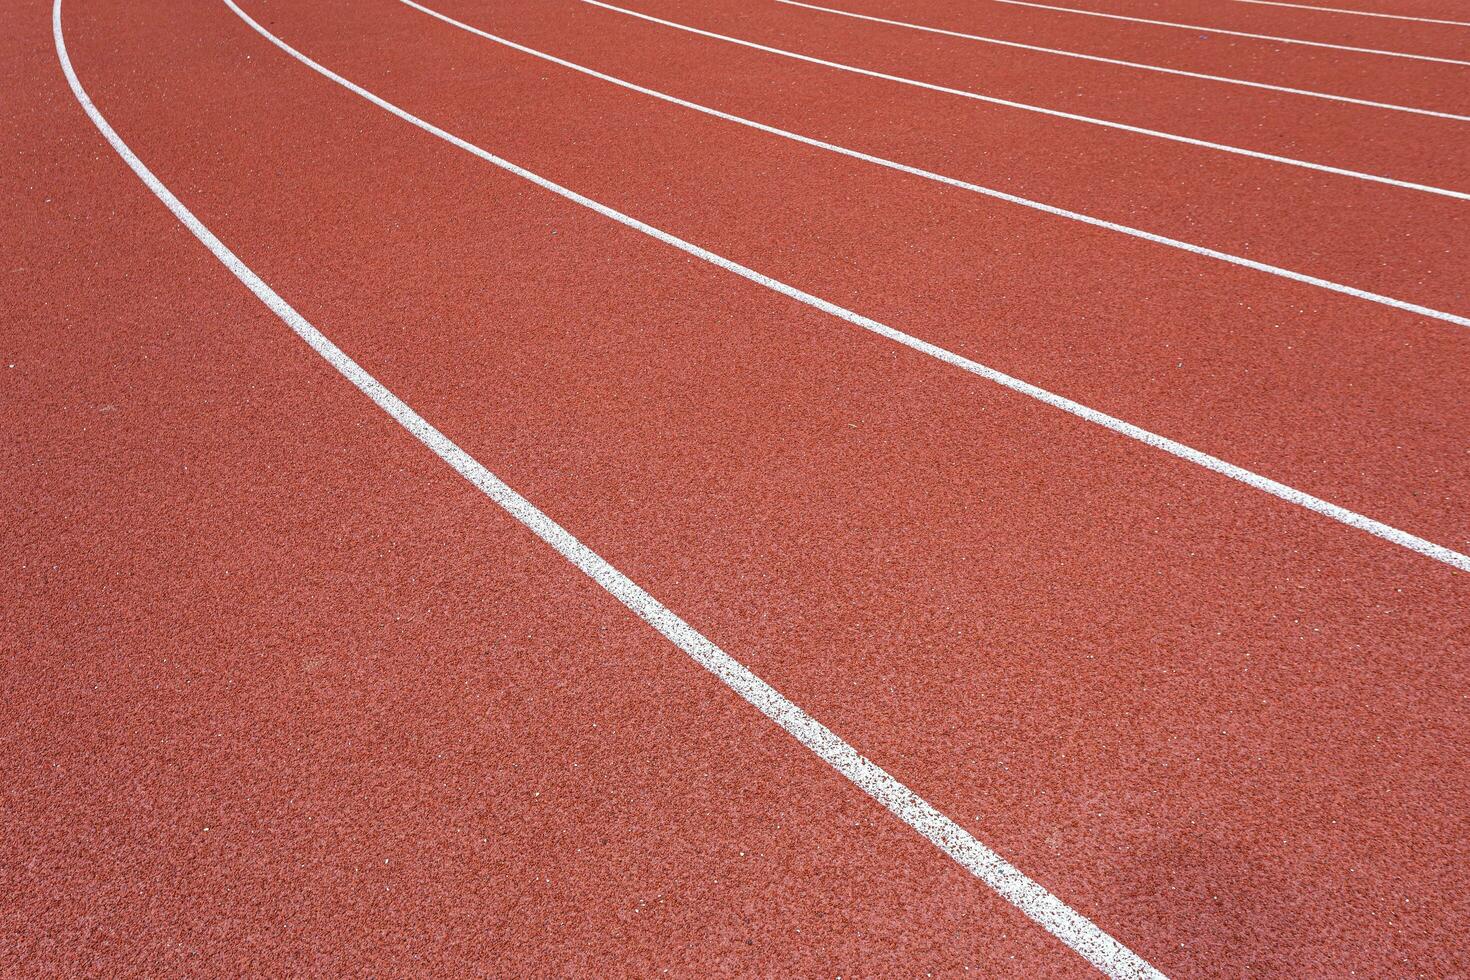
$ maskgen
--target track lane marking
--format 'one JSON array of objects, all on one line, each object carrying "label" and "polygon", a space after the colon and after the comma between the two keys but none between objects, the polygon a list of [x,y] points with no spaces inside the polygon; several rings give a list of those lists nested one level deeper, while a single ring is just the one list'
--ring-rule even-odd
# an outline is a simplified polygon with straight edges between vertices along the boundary
[{"label": "track lane marking", "polygon": [[793,0],[774,0],[785,5],[930,33],[1007,47],[1130,68],[1235,85],[1367,107],[1461,121],[1470,122],[1470,116],[1362,99],[1223,76],[1188,71],[995,38],[880,17]]},{"label": "track lane marking", "polygon": [[[414,437],[491,500],[664,637],[869,796],[1107,976],[1135,980],[1162,980],[1163,974],[976,839],[971,834],[805,712],[700,633],[482,465],[378,381],[310,323],[236,255],[161,182],[112,128],[83,88],[67,53],[61,19],[62,0],[53,0],[53,31],[58,59],[75,98],[100,133],[155,196],[252,293],[328,363]],[[237,7],[237,14],[253,24]]]},{"label": "track lane marking", "polygon": [[1268,153],[1030,104],[849,65],[690,26],[598,0],[578,0],[583,3],[685,32],[821,66],[972,100],[1043,115],[1246,157],[1451,198],[1470,201],[1470,193],[1356,171]]},{"label": "track lane marking", "polygon": [[1026,0],[991,0],[998,3],[1158,26],[1234,36],[1280,43],[1306,46],[1470,67],[1470,61],[1378,49],[1367,48],[1278,36],[1260,34],[1143,18],[1064,6],[1060,6]]},{"label": "track lane marking", "polygon": [[1304,4],[1284,2],[1280,0],[1233,0],[1237,2],[1289,8],[1327,13],[1346,14],[1360,16],[1454,26],[1470,27],[1470,21],[1462,21],[1428,18],[1344,8],[1326,7]]},{"label": "track lane marking", "polygon": [[869,154],[702,105],[601,72],[494,34],[451,17],[414,0],[398,0],[406,5],[452,26],[509,48],[629,90],[726,121],[893,170],[992,198],[1183,251],[1350,296],[1396,309],[1470,328],[1470,318],[1328,280],[1087,215]]},{"label": "track lane marking", "polygon": [[736,275],[882,337],[1109,430],[1195,464],[1326,517],[1462,571],[1470,572],[1470,556],[1362,515],[1024,381],[791,286],[632,217],[500,157],[417,116],[323,66],[267,30],[231,0],[222,0],[232,11],[269,42],[299,62],[404,121],[495,166],[632,229]]},{"label": "track lane marking", "polygon": [[787,50],[783,47],[773,47],[725,34],[721,34],[674,21],[665,21],[661,18],[600,0],[578,0],[584,3],[645,21],[719,41],[723,41],[769,54],[776,54],[803,62],[852,73],[912,87],[943,94],[1001,106],[1074,122],[1080,122],[1137,135],[1213,150],[1287,166],[1301,167],[1305,169],[1379,184],[1386,184],[1409,191],[1415,191],[1455,198],[1462,201],[1470,201],[1470,191],[1453,191],[1448,188],[1413,182],[1354,170],[1282,156],[1258,150],[1249,150],[1224,143],[1213,143],[1209,140],[1199,140],[1159,129],[1149,129],[1145,126],[1133,126],[1128,123],[1082,115],[1061,109],[1051,109],[996,96],[988,96],[961,88],[952,88],[947,85],[938,85],[902,75],[892,75],[838,62],[831,62],[822,58]]}]

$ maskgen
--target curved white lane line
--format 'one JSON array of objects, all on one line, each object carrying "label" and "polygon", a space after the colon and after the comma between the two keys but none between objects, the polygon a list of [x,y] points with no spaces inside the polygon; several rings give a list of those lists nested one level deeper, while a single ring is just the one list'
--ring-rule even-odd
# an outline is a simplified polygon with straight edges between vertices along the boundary
[{"label": "curved white lane line", "polygon": [[1431,308],[1134,228],[1039,202],[858,151],[728,113],[612,76],[496,35],[453,18],[413,0],[399,0],[404,4],[452,26],[517,51],[638,93],[736,124],[883,167],[1003,201],[1231,264],[1340,293],[1393,308],[1470,328],[1470,318]]},{"label": "curved white lane line", "polygon": [[306,320],[222,242],[150,171],[102,116],[81,85],[66,51],[61,18],[61,0],[54,0],[53,29],[58,59],[72,91],[93,124],[146,186],[231,273],[314,350],[405,429],[494,502],[639,617],[837,771],[1106,975],[1121,978],[1163,978],[1161,973],[1039,885],[786,698],[695,629],[480,464],[373,377]]},{"label": "curved white lane line", "polygon": [[1458,199],[1470,201],[1470,192],[1463,192],[1335,167],[1127,124],[1029,104],[848,65],[705,30],[597,0],[579,0],[587,4],[675,29],[780,56],[856,74],[977,101],[1068,120],[1285,165]]},{"label": "curved white lane line", "polygon": [[874,16],[793,0],[774,0],[782,4],[872,22],[978,42],[1124,67],[1241,86],[1367,107],[1461,121],[1470,122],[1470,116],[1368,100],[1223,76],[1188,71],[1006,40]]},{"label": "curved white lane line", "polygon": [[1470,27],[1470,21],[1463,21],[1418,17],[1378,12],[1374,12],[1345,8],[1325,7],[1313,5],[1283,2],[1279,0],[1233,0],[1237,2],[1282,7],[1327,13],[1347,14],[1351,15],[1454,26]]},{"label": "curved white lane line", "polygon": [[489,163],[608,218],[727,271],[873,333],[1053,407],[1327,517],[1463,571],[1470,571],[1470,557],[1311,495],[1016,378],[806,292],[652,226],[510,162],[415,115],[321,65],[264,28],[241,9],[234,0],[222,1],[263,37],[301,63],[397,117]]},{"label": "curved white lane line", "polygon": [[1384,50],[1358,47],[1286,37],[1253,33],[1143,18],[1036,2],[1032,0],[992,0],[994,2],[1046,10],[1180,29],[1306,46],[1470,67],[1470,61]]}]

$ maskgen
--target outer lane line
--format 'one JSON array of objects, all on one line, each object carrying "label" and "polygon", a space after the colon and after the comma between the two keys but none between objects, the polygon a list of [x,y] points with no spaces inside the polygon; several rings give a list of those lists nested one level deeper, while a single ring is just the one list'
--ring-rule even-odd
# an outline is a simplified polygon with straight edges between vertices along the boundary
[{"label": "outer lane line", "polygon": [[[971,834],[790,701],[682,619],[510,487],[412,409],[314,327],[237,256],[157,178],[109,124],[82,87],[67,53],[61,19],[62,0],[53,0],[53,30],[58,60],[74,95],[97,129],[140,179],[190,232],[247,288],[329,364],[444,462],[626,607],[834,769],[1107,976],[1119,978],[1163,978],[1163,974],[976,839]],[[264,33],[262,28],[231,3],[236,13]]]},{"label": "outer lane line", "polygon": [[1260,34],[1143,18],[1036,2],[1032,0],[992,0],[999,3],[1130,22],[1283,43],[1384,56],[1470,67],[1470,61],[1378,49],[1358,47],[1286,37]]},{"label": "outer lane line", "polygon": [[1454,26],[1470,27],[1470,22],[1418,17],[1345,8],[1325,7],[1313,5],[1284,2],[1280,0],[1233,0],[1237,2],[1282,7],[1328,13],[1348,14],[1360,16]]},{"label": "outer lane line", "polygon": [[774,0],[785,5],[935,34],[1007,47],[1118,66],[1295,95],[1374,108],[1469,122],[1470,116],[1374,101],[1229,77],[1189,71],[1034,45],[890,19],[793,0]]},{"label": "outer lane line", "polygon": [[597,0],[579,0],[587,4],[675,29],[773,54],[843,71],[991,104],[1102,127],[1305,169],[1463,200],[1470,201],[1470,192],[1463,192],[1301,160],[1074,113],[1020,102],[840,63],[705,30]]},{"label": "outer lane line", "polygon": [[1026,396],[1344,524],[1460,570],[1470,572],[1470,557],[1258,474],[999,371],[775,279],[609,207],[498,156],[415,115],[321,65],[267,30],[239,7],[235,0],[222,1],[262,37],[301,63],[406,122],[516,176],[692,256],[870,332]]},{"label": "outer lane line", "polygon": [[1407,312],[1470,328],[1470,317],[1439,310],[1202,246],[1193,244],[1040,202],[827,142],[702,105],[607,74],[510,40],[458,20],[413,0],[399,0],[404,4],[452,26],[520,52],[635,92],[736,124],[886,168],[1053,215],[1246,268],[1339,293]]}]

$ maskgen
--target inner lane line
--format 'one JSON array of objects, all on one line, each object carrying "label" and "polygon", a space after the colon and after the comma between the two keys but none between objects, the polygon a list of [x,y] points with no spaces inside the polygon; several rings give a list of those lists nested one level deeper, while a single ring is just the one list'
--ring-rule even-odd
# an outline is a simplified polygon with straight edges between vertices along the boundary
[{"label": "inner lane line", "polygon": [[[112,128],[83,88],[67,53],[61,19],[62,0],[53,0],[53,31],[58,60],[76,99],[97,129],[140,179],[190,232],[247,288],[306,343],[401,426],[501,508],[664,637],[869,796],[1107,976],[1124,980],[1162,980],[1163,974],[976,839],[970,833],[805,712],[700,633],[500,479],[401,400],[310,323],[234,253],[162,183]],[[228,0],[239,16],[254,24],[245,13]]]}]

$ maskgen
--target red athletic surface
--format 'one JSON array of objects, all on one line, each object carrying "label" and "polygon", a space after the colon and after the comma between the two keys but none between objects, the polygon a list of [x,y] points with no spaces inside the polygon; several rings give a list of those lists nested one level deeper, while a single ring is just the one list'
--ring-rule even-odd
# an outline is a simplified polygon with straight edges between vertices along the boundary
[{"label": "red athletic surface", "polygon": [[[1273,6],[1192,0],[1059,0],[1051,6],[1062,6],[1184,24],[1382,50],[1398,51],[1461,60],[1467,59],[1463,29],[1448,26],[1354,16]],[[1314,5],[1360,9],[1418,17],[1430,17],[1466,21],[1464,4],[1446,0],[1431,4],[1406,2],[1370,3],[1359,0],[1344,5],[1331,0],[1310,0]],[[1092,23],[1103,23],[1099,18],[1087,18]]]},{"label": "red athletic surface", "polygon": [[[317,327],[457,443],[733,656],[1103,929],[1171,976],[1463,976],[1470,917],[1470,576],[913,353],[656,242],[431,138],[289,59],[217,2],[66,0],[67,43],[82,82],[124,140],[214,232]],[[240,286],[131,174],[78,108],[55,62],[48,3],[29,0],[0,12],[5,156],[4,521],[0,963],[8,974],[895,974],[1084,975],[1085,963],[819,761],[485,499],[356,392]],[[698,115],[504,49],[389,0],[253,3],[244,6],[289,43],[383,97],[533,171],[767,274],[1092,406],[1461,552],[1470,549],[1470,334],[1465,329],[1082,226]],[[737,48],[578,4],[437,0],[443,12],[549,52],[681,97],[920,167],[1466,315],[1467,206],[1453,201],[996,108]],[[1467,126],[1015,52],[758,2],[639,0],[639,10],[834,60],[1238,145],[1465,190]],[[1036,43],[1453,111],[1470,112],[1470,68],[1145,35],[1153,28],[988,4],[861,2],[845,8]],[[1470,59],[1470,30],[1238,4],[1076,2],[1094,9]],[[1454,17],[1452,5],[1385,1],[1371,9]]]}]

